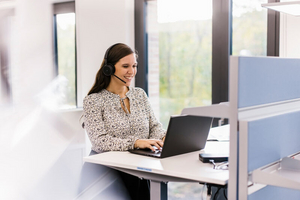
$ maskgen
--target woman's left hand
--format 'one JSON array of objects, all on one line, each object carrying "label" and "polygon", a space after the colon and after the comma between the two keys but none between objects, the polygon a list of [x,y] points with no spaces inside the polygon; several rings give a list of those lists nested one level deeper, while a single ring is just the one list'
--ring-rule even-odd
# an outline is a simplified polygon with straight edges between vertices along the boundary
[{"label": "woman's left hand", "polygon": [[163,146],[163,142],[162,140],[150,139],[140,139],[136,140],[136,141],[134,145],[134,148],[138,148],[143,149],[148,148],[152,150],[153,151],[154,151],[156,150],[152,147],[155,146],[160,150]]}]

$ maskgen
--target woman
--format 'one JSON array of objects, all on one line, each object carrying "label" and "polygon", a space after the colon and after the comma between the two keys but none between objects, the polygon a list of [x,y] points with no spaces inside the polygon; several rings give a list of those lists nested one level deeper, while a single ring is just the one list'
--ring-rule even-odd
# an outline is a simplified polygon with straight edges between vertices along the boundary
[{"label": "woman", "polygon": [[[148,148],[154,151],[153,145],[160,149],[163,145],[165,131],[155,117],[146,94],[141,88],[130,87],[131,83],[137,72],[137,53],[125,44],[117,43],[110,47],[106,52],[100,68],[97,73],[95,82],[88,94],[84,99],[83,108],[84,126],[91,142],[93,151],[97,153],[108,151],[124,151],[135,148],[143,149]],[[121,173],[121,176],[126,185],[132,185],[133,187],[128,188],[130,194],[132,198],[136,195],[136,190],[139,185],[143,185],[140,179],[126,174]],[[147,190],[149,189],[147,183],[144,184]],[[141,191],[146,189],[142,187],[137,190]],[[138,199],[143,199],[146,197],[138,197]]]}]

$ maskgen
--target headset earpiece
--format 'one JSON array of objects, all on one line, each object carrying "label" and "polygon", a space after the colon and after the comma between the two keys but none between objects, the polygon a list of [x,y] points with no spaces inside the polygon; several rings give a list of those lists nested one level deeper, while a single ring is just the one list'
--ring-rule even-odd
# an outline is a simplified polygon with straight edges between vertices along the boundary
[{"label": "headset earpiece", "polygon": [[105,76],[109,76],[113,75],[115,71],[115,67],[113,65],[109,64],[105,64],[103,67],[103,73]]},{"label": "headset earpiece", "polygon": [[112,48],[118,44],[120,44],[118,43],[116,44],[115,44],[108,48],[105,54],[104,58],[103,73],[106,76],[110,76],[114,74],[115,72],[115,66],[113,65],[108,63],[107,60],[109,52]]}]

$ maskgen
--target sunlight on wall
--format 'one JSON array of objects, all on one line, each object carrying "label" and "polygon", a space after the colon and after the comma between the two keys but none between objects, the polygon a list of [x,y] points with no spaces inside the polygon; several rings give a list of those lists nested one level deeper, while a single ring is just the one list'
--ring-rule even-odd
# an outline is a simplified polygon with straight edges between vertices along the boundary
[{"label": "sunlight on wall", "polygon": [[[52,33],[52,1],[17,0],[13,1],[0,1],[0,110],[0,192],[0,199],[16,200],[27,199],[58,199],[57,196],[62,199],[71,199],[76,196],[79,182],[83,153],[70,150],[70,146],[80,145],[84,134],[79,122],[81,111],[70,113],[58,110],[65,100],[67,80],[62,76],[54,77]],[[59,185],[61,190],[57,189],[55,185]]]}]

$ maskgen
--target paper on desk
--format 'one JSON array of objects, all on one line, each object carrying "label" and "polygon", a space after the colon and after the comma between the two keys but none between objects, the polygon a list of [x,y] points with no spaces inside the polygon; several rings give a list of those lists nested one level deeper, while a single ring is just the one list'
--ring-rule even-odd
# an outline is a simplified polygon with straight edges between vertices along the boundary
[{"label": "paper on desk", "polygon": [[229,141],[230,126],[229,124],[227,125],[220,126],[212,128],[211,128],[208,136],[208,140],[212,140],[225,141]]}]

